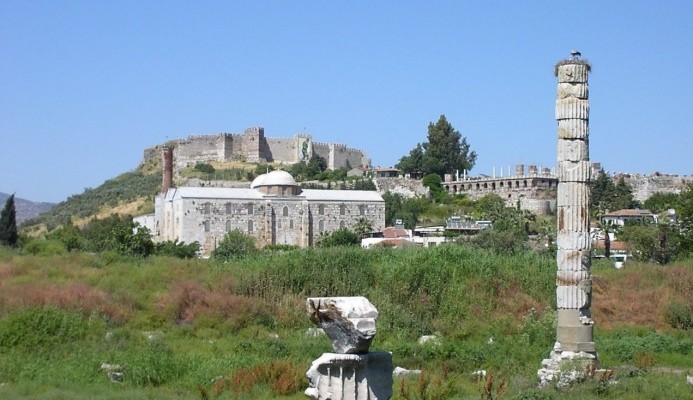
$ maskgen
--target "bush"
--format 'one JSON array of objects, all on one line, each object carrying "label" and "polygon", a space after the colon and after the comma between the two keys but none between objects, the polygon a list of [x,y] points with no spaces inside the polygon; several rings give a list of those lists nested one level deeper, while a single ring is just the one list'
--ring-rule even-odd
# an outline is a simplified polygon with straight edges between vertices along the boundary
[{"label": "bush", "polygon": [[155,248],[154,253],[161,256],[168,256],[187,259],[196,257],[200,247],[198,242],[187,244],[183,242],[179,242],[177,239],[173,241],[167,241],[155,244]]},{"label": "bush", "polygon": [[35,308],[15,312],[0,320],[0,351],[14,347],[35,351],[57,345],[70,343],[84,338],[89,330],[89,323],[78,313],[64,310],[53,307]]},{"label": "bush", "polygon": [[197,171],[208,174],[212,174],[215,172],[215,168],[211,165],[206,163],[198,163],[194,166],[194,170]]},{"label": "bush", "polygon": [[255,241],[253,237],[245,234],[239,230],[235,229],[227,233],[223,240],[219,244],[217,248],[212,252],[211,257],[220,260],[227,260],[244,257],[257,252]]},{"label": "bush", "polygon": [[361,242],[359,235],[345,228],[341,228],[329,234],[321,236],[318,240],[317,247],[322,247],[353,246],[359,246]]},{"label": "bush", "polygon": [[61,241],[55,240],[33,239],[23,247],[23,252],[33,255],[45,256],[60,255],[67,253],[67,250],[65,246]]},{"label": "bush", "polygon": [[693,328],[693,311],[691,305],[683,304],[673,300],[668,306],[666,310],[666,319],[672,328],[687,330]]}]

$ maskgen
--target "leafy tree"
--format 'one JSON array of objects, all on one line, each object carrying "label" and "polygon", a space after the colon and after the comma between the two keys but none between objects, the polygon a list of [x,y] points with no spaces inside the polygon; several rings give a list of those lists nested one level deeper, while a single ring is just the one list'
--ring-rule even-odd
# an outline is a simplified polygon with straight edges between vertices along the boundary
[{"label": "leafy tree", "polygon": [[427,141],[416,145],[409,155],[402,157],[396,167],[406,173],[421,172],[425,175],[433,173],[443,176],[447,173],[453,173],[457,170],[471,170],[475,164],[477,155],[470,147],[466,140],[447,120],[445,115],[441,115],[437,123],[429,123]]},{"label": "leafy tree", "polygon": [[235,229],[228,232],[211,255],[212,259],[225,260],[242,258],[258,251],[256,247],[255,238],[244,233],[237,229]]},{"label": "leafy tree", "polygon": [[679,237],[673,226],[666,224],[645,223],[641,224],[625,224],[619,237],[627,243],[632,256],[636,259],[642,261],[651,261],[661,264],[665,264],[669,262],[678,254],[680,243]]},{"label": "leafy tree", "polygon": [[138,256],[145,257],[151,255],[154,251],[154,244],[151,239],[151,235],[149,229],[143,227],[129,219],[125,219],[122,224],[116,225],[109,233],[109,249],[123,255],[132,256]]},{"label": "leafy tree", "polygon": [[590,208],[592,216],[596,216],[607,211],[614,211],[622,209],[629,209],[639,207],[639,203],[634,199],[631,186],[621,177],[616,184],[611,177],[602,169],[594,180],[591,181],[590,186],[591,195],[590,198]]},{"label": "leafy tree", "polygon": [[676,208],[678,223],[682,237],[682,249],[689,253],[693,252],[693,183],[689,183],[679,196]]},{"label": "leafy tree", "polygon": [[16,220],[16,211],[15,207],[14,194],[11,194],[8,198],[3,209],[0,213],[0,245],[10,246],[13,247],[17,244],[18,234]]},{"label": "leafy tree", "polygon": [[68,251],[79,251],[84,249],[84,236],[81,230],[75,226],[68,220],[64,225],[56,229],[47,235],[47,239],[60,241]]},{"label": "leafy tree", "polygon": [[356,190],[367,190],[376,191],[377,189],[373,181],[369,179],[358,179],[354,181],[353,185],[353,189]]},{"label": "leafy tree", "polygon": [[655,213],[659,213],[667,210],[676,208],[679,200],[679,195],[672,193],[663,193],[657,192],[652,195],[644,202],[643,206],[648,209]]},{"label": "leafy tree", "polygon": [[429,205],[429,200],[422,198],[405,198],[397,193],[392,193],[388,191],[382,195],[385,202],[385,209],[386,225],[393,226],[398,219],[403,221],[405,228],[410,229],[414,228],[418,221],[419,215],[425,211]]},{"label": "leafy tree", "polygon": [[150,255],[154,252],[154,247],[149,230],[134,222],[130,216],[119,217],[118,215],[114,214],[104,219],[94,219],[84,228],[83,232],[85,243],[84,249],[96,252],[113,251],[123,255],[145,257]]},{"label": "leafy tree", "polygon": [[449,197],[442,184],[442,180],[440,175],[433,173],[427,175],[423,177],[422,181],[422,185],[429,188],[429,193],[431,198],[437,203],[445,203]]},{"label": "leafy tree", "polygon": [[323,235],[318,239],[317,243],[317,247],[325,248],[326,247],[349,246],[359,246],[361,242],[359,235],[351,231],[346,228],[341,228],[329,234]]}]

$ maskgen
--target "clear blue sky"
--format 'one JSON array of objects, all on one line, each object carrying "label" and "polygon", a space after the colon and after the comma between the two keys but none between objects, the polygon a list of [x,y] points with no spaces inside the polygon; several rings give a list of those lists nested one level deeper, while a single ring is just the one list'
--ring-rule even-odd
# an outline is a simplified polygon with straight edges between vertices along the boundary
[{"label": "clear blue sky", "polygon": [[427,125],[443,114],[480,155],[472,174],[488,174],[518,163],[552,167],[556,164],[555,80],[552,66],[576,48],[591,62],[591,157],[611,172],[693,174],[693,77],[687,75],[693,66],[693,1],[588,1],[567,3],[556,1],[374,1],[327,2],[285,1],[62,1],[2,0],[0,4],[0,190],[33,200],[58,202],[138,166],[146,147],[192,134],[237,133],[250,126],[263,126],[268,137],[284,137],[305,131],[321,142],[337,142],[366,150],[375,165],[392,166],[418,143],[426,140]]}]

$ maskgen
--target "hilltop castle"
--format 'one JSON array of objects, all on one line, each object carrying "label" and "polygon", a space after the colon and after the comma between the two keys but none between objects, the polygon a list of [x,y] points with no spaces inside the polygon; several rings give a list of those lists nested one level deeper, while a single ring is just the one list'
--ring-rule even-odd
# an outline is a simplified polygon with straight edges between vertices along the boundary
[{"label": "hilltop castle", "polygon": [[[194,135],[184,139],[169,141],[164,145],[174,149],[175,168],[180,168],[194,165],[201,162],[225,162],[237,160],[254,163],[273,162],[291,164],[310,160],[314,154],[323,157],[327,162],[328,169],[364,167],[369,167],[371,162],[364,151],[357,149],[350,148],[342,144],[314,142],[311,134],[297,134],[290,138],[272,138],[264,136],[264,128],[260,127],[246,128],[244,134],[233,134],[225,133],[206,135]],[[162,146],[156,146],[145,150],[144,155],[144,162],[160,157]]]}]

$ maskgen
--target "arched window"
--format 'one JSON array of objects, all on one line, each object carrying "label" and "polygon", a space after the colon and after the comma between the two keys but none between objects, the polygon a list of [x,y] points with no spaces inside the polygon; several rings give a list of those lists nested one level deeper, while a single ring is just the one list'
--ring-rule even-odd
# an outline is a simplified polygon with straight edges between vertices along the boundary
[{"label": "arched window", "polygon": [[527,182],[525,179],[523,182],[523,186],[526,187],[527,187]]},{"label": "arched window", "polygon": [[365,212],[366,210],[366,206],[364,205],[359,205],[359,215],[363,216],[367,213]]},{"label": "arched window", "polygon": [[289,211],[288,206],[284,206],[282,210],[282,214],[285,218],[286,217],[289,215]]},{"label": "arched window", "polygon": [[203,206],[203,214],[210,214],[211,212],[211,203],[204,203]]},{"label": "arched window", "polygon": [[483,188],[486,189],[488,188],[488,184],[487,183],[483,183]]},{"label": "arched window", "polygon": [[340,215],[345,215],[346,211],[346,206],[343,204],[341,204],[340,207]]},{"label": "arched window", "polygon": [[320,215],[324,215],[325,210],[325,206],[322,204],[321,203],[318,207],[318,214]]},{"label": "arched window", "polygon": [[500,183],[500,187],[501,189],[504,188],[504,182],[501,181]]},{"label": "arched window", "polygon": [[248,203],[247,206],[247,211],[248,215],[253,215],[254,213],[254,204],[252,203]]},{"label": "arched window", "polygon": [[226,231],[229,232],[232,228],[232,222],[231,220],[227,220],[226,223]]},{"label": "arched window", "polygon": [[496,188],[496,184],[494,181],[492,184],[492,190],[495,190]]},{"label": "arched window", "polygon": [[248,233],[252,233],[254,230],[254,221],[252,220],[248,220],[247,229],[248,227]]},{"label": "arched window", "polygon": [[233,212],[233,207],[231,203],[226,203],[225,206],[225,210],[226,214],[232,214]]}]

